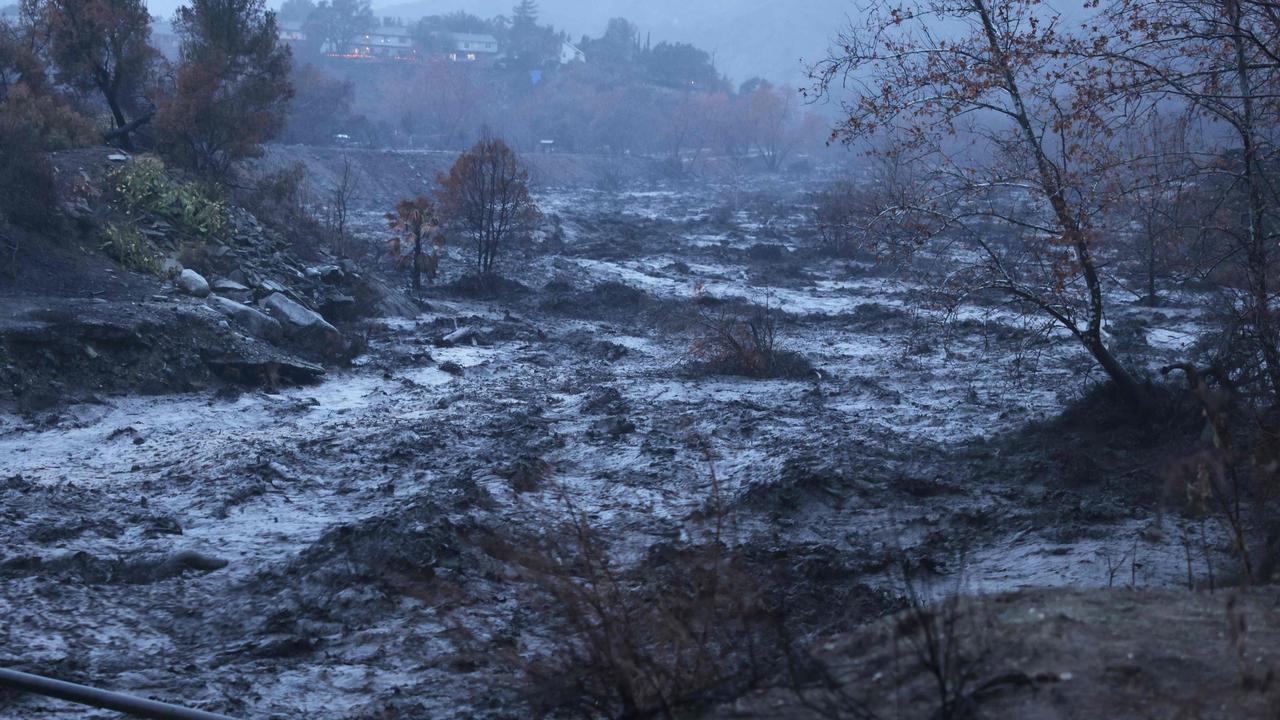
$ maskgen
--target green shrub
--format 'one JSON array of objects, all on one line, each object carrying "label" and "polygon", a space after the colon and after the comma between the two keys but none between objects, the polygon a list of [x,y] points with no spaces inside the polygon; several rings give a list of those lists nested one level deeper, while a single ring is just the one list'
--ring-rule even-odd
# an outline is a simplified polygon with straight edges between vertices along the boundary
[{"label": "green shrub", "polygon": [[142,156],[134,162],[112,171],[111,177],[112,185],[129,212],[156,214],[176,222],[188,231],[205,239],[223,236],[230,227],[231,219],[226,203],[207,187],[195,182],[176,183],[169,177],[162,162],[157,157]]},{"label": "green shrub", "polygon": [[153,244],[133,227],[108,224],[104,230],[103,250],[127,268],[139,272],[160,276],[162,265],[159,252]]}]

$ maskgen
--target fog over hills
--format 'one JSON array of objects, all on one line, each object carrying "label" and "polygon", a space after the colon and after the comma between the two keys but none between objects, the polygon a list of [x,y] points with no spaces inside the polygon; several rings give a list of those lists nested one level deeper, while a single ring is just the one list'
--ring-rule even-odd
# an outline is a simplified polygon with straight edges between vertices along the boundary
[{"label": "fog over hills", "polygon": [[[736,84],[756,75],[795,86],[807,82],[807,65],[824,57],[833,37],[848,25],[850,16],[858,14],[857,3],[852,0],[539,0],[540,21],[567,31],[575,41],[583,35],[600,36],[610,18],[624,17],[635,23],[655,43],[662,41],[691,43],[713,54],[718,68]],[[516,0],[373,0],[374,14],[411,20],[430,15],[445,14],[461,10],[486,18],[498,15],[509,15]],[[168,18],[182,0],[149,0],[149,8],[154,15]],[[1061,0],[1046,4],[1076,20],[1083,15],[1079,2]],[[268,4],[277,8],[281,0],[268,0]]]},{"label": "fog over hills", "polygon": [[[736,84],[756,75],[778,82],[798,85],[807,81],[806,65],[825,56],[830,39],[847,24],[848,15],[856,12],[856,2],[845,0],[539,0],[540,22],[566,30],[575,41],[583,35],[600,36],[610,18],[625,17],[638,25],[653,41],[689,42],[715,55],[717,67]],[[510,13],[517,0],[373,0],[375,15],[412,19],[462,10],[486,18]],[[161,18],[169,18],[183,0],[148,0],[150,13]],[[278,8],[281,0],[268,0],[269,6]]]},{"label": "fog over hills", "polygon": [[[645,0],[539,0],[541,21],[567,31],[575,40],[583,35],[600,36],[610,18],[625,17],[638,25],[653,41],[690,42],[714,54],[717,67],[735,83],[757,75],[779,82],[802,83],[806,75],[803,64],[824,57],[829,39],[844,25],[856,5],[848,0]],[[462,10],[485,17],[510,13],[515,0],[422,0],[406,3],[393,0],[373,3],[377,15],[413,18]]]}]

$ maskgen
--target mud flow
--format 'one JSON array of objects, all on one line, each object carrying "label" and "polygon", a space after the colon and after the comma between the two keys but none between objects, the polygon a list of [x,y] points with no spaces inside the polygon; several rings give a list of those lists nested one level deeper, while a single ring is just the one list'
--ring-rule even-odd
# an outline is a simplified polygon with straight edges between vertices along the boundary
[{"label": "mud flow", "polygon": [[[358,327],[364,345],[348,364],[322,367],[303,352],[241,361],[246,376],[229,376],[202,362],[189,390],[164,379],[185,369],[164,359],[162,338],[184,322],[170,319],[110,339],[88,333],[84,319],[28,327],[36,335],[75,325],[56,347],[30,340],[52,363],[114,342],[117,373],[144,373],[156,381],[150,392],[98,393],[72,370],[73,402],[54,397],[0,414],[0,663],[237,716],[260,718],[481,718],[555,716],[588,695],[564,681],[593,657],[581,612],[604,597],[626,616],[667,604],[692,618],[725,610],[690,589],[712,577],[779,617],[788,649],[858,628],[907,605],[906,579],[928,597],[972,596],[1038,588],[1200,587],[1229,571],[1221,525],[1176,512],[1160,515],[1160,490],[1150,463],[1129,466],[1134,448],[1160,448],[1167,431],[1075,421],[1063,408],[1091,403],[1091,362],[1071,337],[1033,323],[1007,303],[983,297],[950,309],[929,301],[926,287],[861,257],[834,258],[815,251],[811,198],[818,179],[774,179],[769,186],[657,184],[610,190],[542,185],[534,195],[548,223],[505,262],[506,284],[480,292],[468,285],[466,247],[448,246],[435,282],[400,316],[376,315]],[[1154,310],[1117,302],[1110,329],[1152,369],[1179,357],[1195,332],[1197,298]],[[707,348],[724,322],[767,317],[778,352],[764,365],[734,365]],[[54,700],[0,695],[0,716],[29,718],[104,717]],[[382,210],[371,206],[356,218],[356,235],[373,246],[384,236]],[[206,345],[250,334],[213,316]],[[249,372],[263,362],[283,363],[284,377],[269,382]],[[25,383],[49,382],[43,365],[32,361]],[[187,314],[197,301],[156,299]],[[738,637],[766,631],[744,619]]]}]

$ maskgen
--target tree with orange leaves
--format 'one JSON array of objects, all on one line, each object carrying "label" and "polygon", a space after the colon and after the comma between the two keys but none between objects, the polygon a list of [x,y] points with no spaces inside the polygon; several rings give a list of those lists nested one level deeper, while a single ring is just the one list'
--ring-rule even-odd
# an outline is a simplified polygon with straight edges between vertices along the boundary
[{"label": "tree with orange leaves", "polygon": [[118,139],[123,148],[132,149],[131,132],[151,119],[151,113],[142,111],[144,85],[159,54],[150,44],[150,16],[143,0],[47,0],[39,5],[40,18],[48,30],[50,56],[58,71],[58,79],[74,87],[98,90],[112,115],[115,130],[107,135]]},{"label": "tree with orange leaves", "polygon": [[481,283],[492,281],[497,261],[509,243],[512,235],[536,215],[537,210],[529,194],[529,174],[514,152],[500,139],[486,136],[459,157],[448,173],[439,175],[441,209],[444,217],[472,239],[475,252],[475,269]]},{"label": "tree with orange leaves", "polygon": [[288,79],[292,63],[289,47],[280,41],[274,12],[267,9],[264,0],[191,0],[176,12],[173,25],[182,40],[181,57],[171,92],[160,100],[155,123],[161,149],[167,156],[208,177],[224,178],[238,159],[261,156],[263,143],[276,136],[283,127],[288,103],[294,93]]},{"label": "tree with orange leaves", "polygon": [[[386,215],[390,228],[397,233],[388,241],[390,254],[397,269],[410,268],[414,291],[420,291],[422,273],[426,273],[429,282],[434,282],[442,249],[445,244],[445,237],[439,230],[439,222],[436,215],[435,205],[429,197],[421,195],[415,198],[402,200],[397,205],[394,211]],[[433,246],[430,255],[425,254],[425,246],[428,242]]]}]

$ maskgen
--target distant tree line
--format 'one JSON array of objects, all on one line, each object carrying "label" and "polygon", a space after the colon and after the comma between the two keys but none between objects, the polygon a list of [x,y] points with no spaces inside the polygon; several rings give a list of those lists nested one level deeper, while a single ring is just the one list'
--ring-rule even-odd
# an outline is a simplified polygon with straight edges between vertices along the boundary
[{"label": "distant tree line", "polygon": [[[298,59],[304,63],[318,60],[326,49],[340,51],[353,43],[357,37],[380,27],[407,27],[417,53],[424,57],[440,57],[452,49],[447,36],[453,33],[485,34],[494,37],[502,51],[501,69],[517,73],[532,71],[554,72],[559,68],[563,45],[571,40],[566,32],[539,23],[538,5],[532,0],[521,0],[509,15],[485,19],[463,11],[425,17],[407,26],[398,18],[375,18],[369,0],[285,0],[280,9],[280,20],[300,23],[307,40],[299,46]],[[709,53],[690,44],[661,42],[653,46],[648,38],[641,38],[639,28],[624,18],[610,20],[601,38],[582,37],[576,46],[594,63],[607,66],[618,79],[677,88],[694,87],[709,91],[730,89],[726,80],[720,76]]]},{"label": "distant tree line", "polygon": [[[801,148],[817,147],[827,136],[822,121],[809,112],[796,90],[753,78],[735,89],[717,70],[709,53],[685,43],[652,42],[636,25],[622,18],[610,20],[600,37],[583,37],[574,45],[586,62],[560,61],[567,34],[539,23],[536,3],[524,0],[507,16],[485,19],[463,12],[428,17],[408,26],[419,62],[371,63],[336,60],[321,54],[319,46],[338,47],[353,35],[347,30],[399,23],[392,19],[375,20],[366,0],[289,0],[281,9],[282,17],[302,23],[309,40],[298,52],[298,63],[292,79],[297,95],[282,139],[287,142],[329,144],[339,135],[364,145],[464,149],[480,138],[481,128],[491,127],[517,148],[532,149],[548,139],[556,150],[657,155],[689,165],[706,156],[757,157],[770,168],[779,168]],[[500,58],[488,63],[450,62],[451,33],[492,34],[502,51]]]}]

